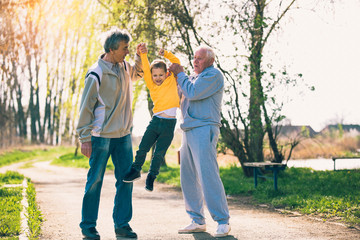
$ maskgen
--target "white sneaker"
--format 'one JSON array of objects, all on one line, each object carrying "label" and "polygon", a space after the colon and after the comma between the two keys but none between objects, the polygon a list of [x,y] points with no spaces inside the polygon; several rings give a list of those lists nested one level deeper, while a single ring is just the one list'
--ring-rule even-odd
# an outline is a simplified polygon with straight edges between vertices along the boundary
[{"label": "white sneaker", "polygon": [[194,222],[191,223],[191,224],[183,228],[178,230],[178,233],[188,233],[201,232],[205,232],[206,230],[206,224],[201,225]]},{"label": "white sneaker", "polygon": [[224,237],[228,235],[231,229],[230,224],[219,224],[218,226],[215,234],[214,237]]}]

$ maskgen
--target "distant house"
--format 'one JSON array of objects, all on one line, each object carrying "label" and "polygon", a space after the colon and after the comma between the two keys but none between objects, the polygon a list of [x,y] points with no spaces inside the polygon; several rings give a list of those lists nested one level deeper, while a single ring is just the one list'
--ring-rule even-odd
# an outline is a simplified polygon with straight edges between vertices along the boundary
[{"label": "distant house", "polygon": [[322,134],[325,134],[330,133],[336,131],[340,131],[340,130],[344,132],[344,133],[348,133],[352,135],[360,135],[360,125],[354,124],[334,124],[332,125],[328,125],[323,129],[319,132]]},{"label": "distant house", "polygon": [[302,126],[286,125],[282,125],[277,127],[279,132],[279,136],[282,137],[289,137],[296,136],[300,134],[305,130],[307,136],[312,137],[316,135],[317,133],[318,132],[314,131],[312,127],[307,125]]}]

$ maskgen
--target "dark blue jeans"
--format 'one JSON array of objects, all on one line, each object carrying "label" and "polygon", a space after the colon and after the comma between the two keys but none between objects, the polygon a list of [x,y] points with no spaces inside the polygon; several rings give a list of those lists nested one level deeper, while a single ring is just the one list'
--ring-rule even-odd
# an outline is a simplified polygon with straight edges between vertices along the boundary
[{"label": "dark blue jeans", "polygon": [[85,188],[85,193],[83,198],[82,213],[82,220],[79,227],[86,229],[86,228],[95,227],[98,216],[98,210],[99,206],[101,189],[108,159],[109,159],[110,154],[115,168],[114,172],[116,180],[116,192],[113,211],[113,219],[115,228],[127,226],[132,217],[132,195],[133,183],[124,183],[122,180],[126,173],[130,170],[133,159],[131,136],[130,134],[120,138],[111,138],[91,137],[92,151],[89,161],[90,168],[87,175],[87,180]]},{"label": "dark blue jeans", "polygon": [[161,118],[154,116],[150,122],[142,138],[141,142],[139,146],[139,150],[136,152],[135,161],[133,164],[134,168],[140,171],[145,161],[147,153],[149,152],[152,146],[156,143],[149,171],[153,176],[157,176],[162,163],[163,163],[165,154],[171,143],[173,139],[174,135],[174,130],[176,123],[176,119],[167,119]]}]

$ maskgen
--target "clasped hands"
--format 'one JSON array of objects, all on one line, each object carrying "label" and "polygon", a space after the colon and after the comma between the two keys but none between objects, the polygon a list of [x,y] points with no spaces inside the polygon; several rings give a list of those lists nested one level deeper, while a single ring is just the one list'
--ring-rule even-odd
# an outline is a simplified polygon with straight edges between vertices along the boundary
[{"label": "clasped hands", "polygon": [[[183,72],[184,72],[184,68],[179,64],[175,63],[173,63],[169,66],[168,70],[173,73],[174,73],[175,77],[178,73]],[[147,43],[141,43],[137,45],[137,54],[140,55],[140,53],[147,53],[148,51],[146,44]],[[163,50],[165,49],[160,49],[157,55],[164,56],[165,51]]]}]

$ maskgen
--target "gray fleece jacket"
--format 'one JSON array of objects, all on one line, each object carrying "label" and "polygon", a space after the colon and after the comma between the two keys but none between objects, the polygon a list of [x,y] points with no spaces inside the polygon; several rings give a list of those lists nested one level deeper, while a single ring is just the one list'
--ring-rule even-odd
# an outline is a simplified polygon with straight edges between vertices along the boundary
[{"label": "gray fleece jacket", "polygon": [[182,93],[180,106],[183,120],[180,126],[183,131],[187,131],[197,127],[208,125],[214,125],[221,126],[221,109],[224,86],[224,77],[220,71],[212,66],[211,66],[203,70],[198,76],[187,76],[184,72],[180,72],[177,76],[177,80]]},{"label": "gray fleece jacket", "polygon": [[107,138],[117,138],[125,136],[129,134],[131,129],[133,120],[131,108],[132,102],[132,86],[131,81],[135,81],[142,78],[143,74],[140,56],[136,55],[135,60],[135,64],[133,67],[126,61],[120,64],[120,77],[112,70],[111,70],[106,62],[100,58],[89,70],[85,79],[85,84],[80,105],[80,114],[77,131],[81,143],[91,141],[91,136],[97,136]]}]

